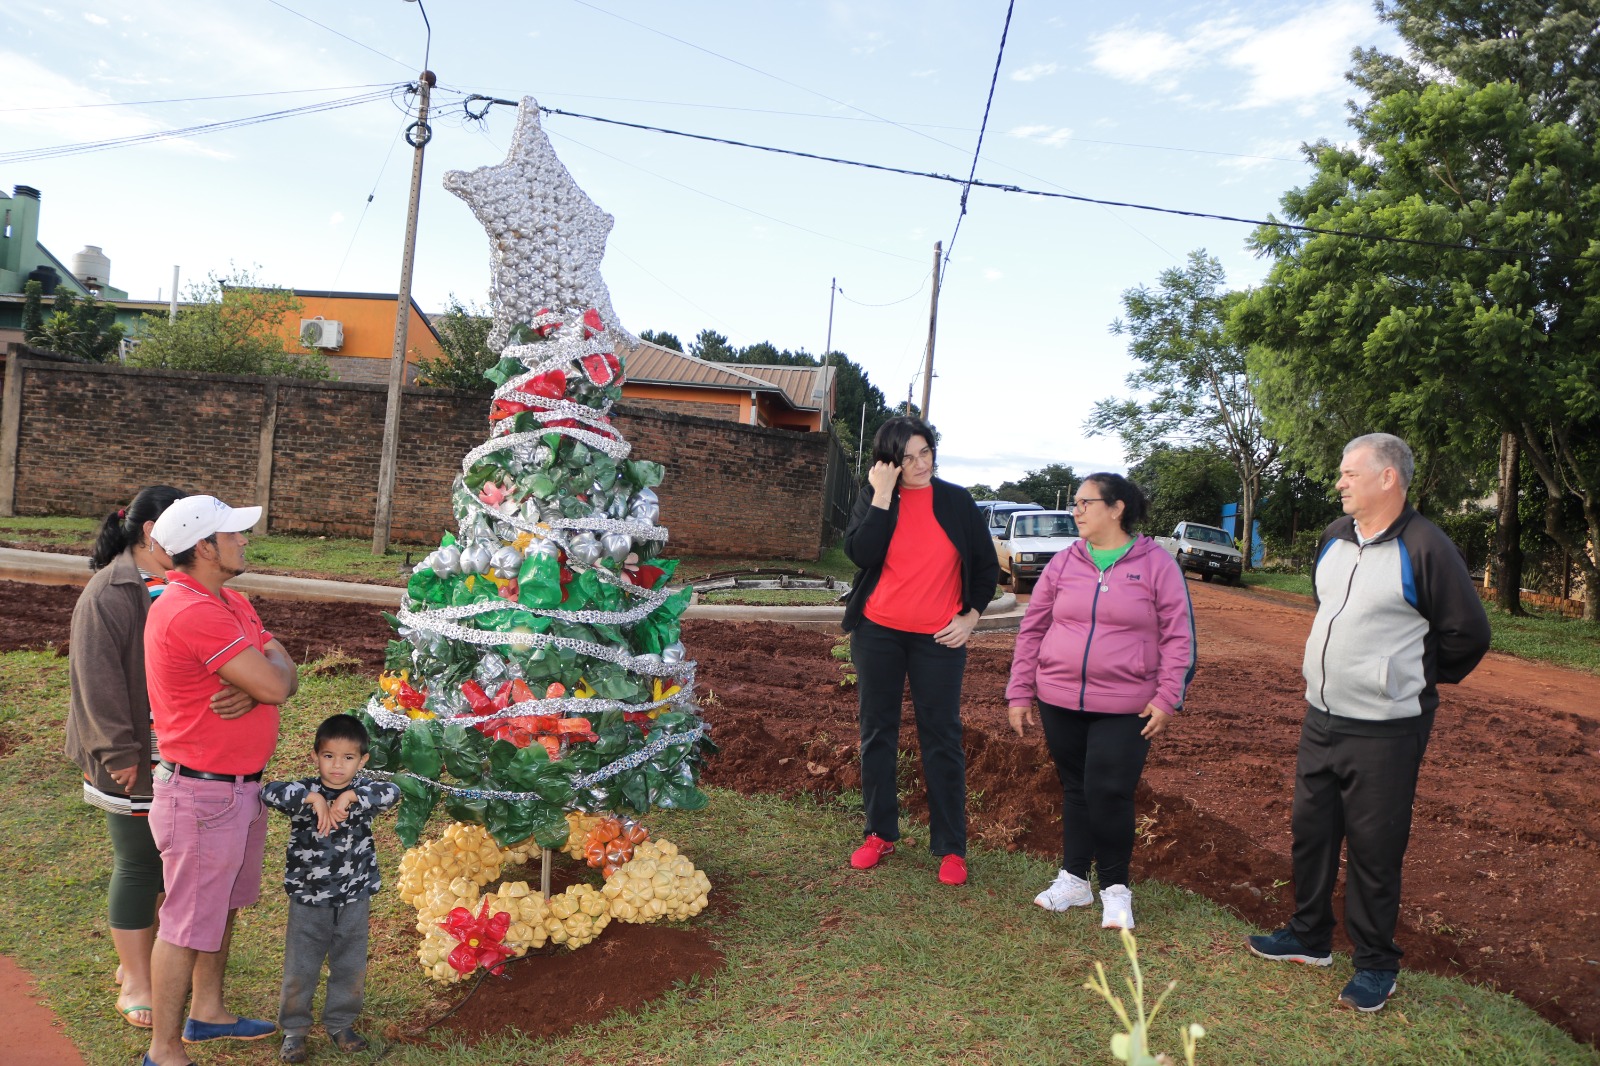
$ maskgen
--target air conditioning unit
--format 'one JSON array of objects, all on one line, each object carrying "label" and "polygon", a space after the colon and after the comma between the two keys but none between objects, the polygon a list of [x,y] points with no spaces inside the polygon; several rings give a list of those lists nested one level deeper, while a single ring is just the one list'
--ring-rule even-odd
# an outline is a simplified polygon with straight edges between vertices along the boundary
[{"label": "air conditioning unit", "polygon": [[338,349],[342,347],[343,341],[342,322],[335,320],[328,320],[319,316],[314,318],[301,320],[299,336],[302,346],[307,348]]}]

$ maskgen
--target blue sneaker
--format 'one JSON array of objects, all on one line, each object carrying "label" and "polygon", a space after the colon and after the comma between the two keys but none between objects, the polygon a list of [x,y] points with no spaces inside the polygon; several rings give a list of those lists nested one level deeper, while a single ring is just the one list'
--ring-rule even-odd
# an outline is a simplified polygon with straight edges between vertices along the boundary
[{"label": "blue sneaker", "polygon": [[1363,1012],[1370,1013],[1382,1010],[1388,999],[1396,992],[1397,970],[1358,969],[1340,994],[1338,1001],[1340,1005]]},{"label": "blue sneaker", "polygon": [[194,1044],[218,1040],[229,1039],[250,1041],[263,1039],[277,1032],[277,1026],[272,1022],[242,1017],[238,1017],[234,1023],[207,1023],[190,1018],[186,1020],[181,1039],[186,1044]]},{"label": "blue sneaker", "polygon": [[1319,953],[1307,948],[1297,935],[1287,928],[1282,928],[1268,935],[1254,935],[1247,937],[1247,948],[1255,955],[1269,960],[1295,962],[1324,967],[1331,965],[1332,959],[1331,952],[1325,951]]}]

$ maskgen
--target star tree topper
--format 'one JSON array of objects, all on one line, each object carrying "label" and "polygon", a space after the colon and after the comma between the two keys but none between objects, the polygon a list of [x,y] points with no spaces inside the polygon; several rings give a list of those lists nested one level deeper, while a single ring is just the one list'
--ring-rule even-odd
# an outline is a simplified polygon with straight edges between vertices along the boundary
[{"label": "star tree topper", "polygon": [[538,311],[546,308],[575,317],[590,307],[597,309],[604,323],[632,345],[638,342],[619,327],[600,268],[613,218],[589,198],[560,161],[541,125],[537,101],[531,96],[522,99],[510,149],[504,163],[469,171],[449,171],[444,178],[445,188],[465,201],[482,224],[491,243],[493,326],[487,342],[494,352],[504,349],[512,326],[531,322]]}]

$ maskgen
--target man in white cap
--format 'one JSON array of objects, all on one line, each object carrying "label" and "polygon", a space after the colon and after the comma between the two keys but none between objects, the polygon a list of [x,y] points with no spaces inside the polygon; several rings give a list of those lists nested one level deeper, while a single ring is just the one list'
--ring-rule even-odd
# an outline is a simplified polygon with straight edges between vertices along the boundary
[{"label": "man in white cap", "polygon": [[[266,631],[247,598],[223,585],[245,571],[246,531],[260,519],[260,507],[232,508],[214,497],[201,495],[179,499],[156,520],[151,537],[174,558],[165,593],[151,607],[144,635],[146,671],[154,727],[162,739],[162,761],[155,770],[150,826],[164,864],[166,890],[152,961],[152,1041],[144,1062],[150,1066],[183,1066],[190,1061],[184,1045],[223,1039],[256,1040],[276,1032],[274,1023],[236,1016],[223,1005],[223,981],[235,911],[258,900],[267,821],[259,796],[261,775],[277,744],[280,705],[297,690],[296,666],[284,647]],[[212,709],[211,697],[228,684],[257,701],[247,712],[225,716]],[[186,1020],[183,1009],[193,974],[193,997]]]}]

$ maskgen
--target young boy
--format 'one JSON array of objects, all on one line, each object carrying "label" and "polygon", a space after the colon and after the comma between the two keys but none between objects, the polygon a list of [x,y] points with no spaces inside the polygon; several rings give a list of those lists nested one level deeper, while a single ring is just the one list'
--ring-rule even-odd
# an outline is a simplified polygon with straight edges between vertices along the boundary
[{"label": "young boy", "polygon": [[369,737],[361,721],[349,714],[337,714],[326,719],[317,730],[313,747],[319,776],[291,782],[272,782],[260,789],[263,803],[292,816],[284,885],[290,899],[279,1022],[285,1036],[279,1053],[282,1062],[299,1063],[307,1060],[306,1038],[312,1023],[312,1001],[324,960],[328,963],[328,980],[322,1022],[333,1043],[343,1052],[360,1052],[369,1045],[353,1026],[363,1009],[370,896],[382,887],[370,825],[375,814],[398,803],[400,791],[393,783],[355,780],[368,760]]}]

